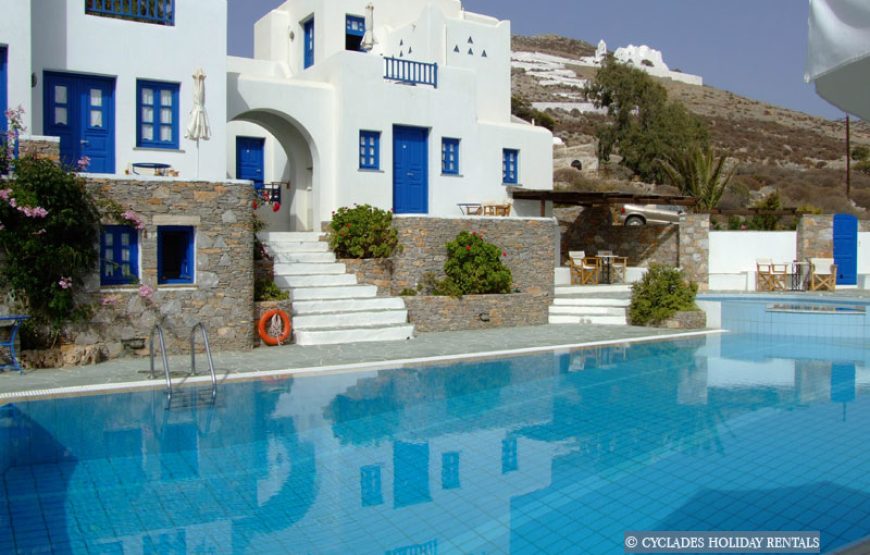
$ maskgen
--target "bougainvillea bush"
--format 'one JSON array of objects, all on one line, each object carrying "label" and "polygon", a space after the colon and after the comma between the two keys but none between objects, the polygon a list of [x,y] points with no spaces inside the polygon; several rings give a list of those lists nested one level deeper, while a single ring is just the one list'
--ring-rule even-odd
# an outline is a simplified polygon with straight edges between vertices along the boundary
[{"label": "bougainvillea bush", "polygon": [[377,258],[388,258],[396,251],[398,244],[398,233],[392,224],[392,213],[365,204],[352,207],[343,207],[334,212],[331,220],[329,238],[330,246],[338,258],[364,259]]},{"label": "bougainvillea bush", "polygon": [[11,290],[37,325],[46,325],[56,334],[64,323],[84,319],[91,308],[75,294],[81,290],[85,277],[93,273],[97,263],[98,252],[95,248],[100,217],[96,204],[85,188],[84,180],[49,160],[27,156],[10,162],[11,175],[0,181],[0,249],[2,256],[0,267],[0,285]]}]

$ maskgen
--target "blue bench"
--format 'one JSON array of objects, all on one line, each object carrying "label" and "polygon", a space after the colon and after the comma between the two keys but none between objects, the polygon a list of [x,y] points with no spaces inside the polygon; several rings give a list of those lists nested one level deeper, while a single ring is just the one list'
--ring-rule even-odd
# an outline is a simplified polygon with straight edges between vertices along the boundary
[{"label": "blue bench", "polygon": [[10,362],[6,364],[0,365],[0,372],[7,370],[7,369],[16,370],[23,374],[23,370],[19,362],[16,351],[15,343],[21,323],[30,317],[26,315],[12,315],[8,316],[0,316],[0,326],[7,322],[12,322],[8,340],[4,341],[0,341],[0,348],[4,348],[8,349]]}]

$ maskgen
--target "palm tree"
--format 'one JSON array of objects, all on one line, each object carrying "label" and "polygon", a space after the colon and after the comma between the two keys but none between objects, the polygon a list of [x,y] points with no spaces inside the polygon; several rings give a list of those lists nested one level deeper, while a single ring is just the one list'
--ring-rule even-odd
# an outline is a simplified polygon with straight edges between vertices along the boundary
[{"label": "palm tree", "polygon": [[682,194],[696,198],[698,202],[696,209],[702,211],[708,211],[714,209],[720,201],[736,171],[736,166],[726,170],[725,163],[728,158],[724,155],[716,159],[711,147],[702,148],[696,145],[673,156],[668,160],[658,160],[667,181],[681,190]]}]

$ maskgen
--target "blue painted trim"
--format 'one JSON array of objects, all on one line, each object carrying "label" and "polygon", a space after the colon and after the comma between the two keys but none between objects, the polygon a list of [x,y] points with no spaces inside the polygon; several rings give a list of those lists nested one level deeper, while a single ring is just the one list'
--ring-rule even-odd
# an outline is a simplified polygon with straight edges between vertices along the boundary
[{"label": "blue painted trim", "polygon": [[363,37],[365,34],[365,17],[346,15],[346,34],[354,36]]},{"label": "blue painted trim", "polygon": [[513,149],[503,149],[503,184],[518,184],[518,168],[519,150]]},{"label": "blue painted trim", "polygon": [[393,211],[398,214],[428,214],[429,186],[429,128],[393,125]]},{"label": "blue painted trim", "polygon": [[0,46],[0,136],[0,141],[5,141],[5,134],[8,129],[8,122],[5,113],[8,108],[8,71],[7,67],[8,59],[8,51],[7,47]]},{"label": "blue painted trim", "polygon": [[[101,227],[100,242],[100,279],[101,285],[121,285],[135,283],[139,281],[138,248],[138,232],[133,226],[117,225],[107,225]],[[128,250],[129,275],[124,275],[122,265],[124,250]],[[122,237],[125,233],[130,241],[126,247],[122,243]],[[110,248],[112,252],[112,261],[106,260],[105,255]],[[111,236],[111,246],[107,245]]]},{"label": "blue painted trim", "polygon": [[849,214],[836,214],[833,218],[833,254],[837,270],[836,284],[841,285],[857,285],[858,235],[858,218]]},{"label": "blue painted trim", "polygon": [[369,131],[361,130],[359,136],[359,169],[370,170],[376,170],[380,169],[380,137],[381,133],[377,131]]},{"label": "blue painted trim", "polygon": [[175,0],[137,0],[133,2],[117,2],[113,0],[85,0],[85,14],[116,18],[161,25],[174,26],[174,14]]},{"label": "blue painted trim", "polygon": [[[161,82],[139,79],[137,83],[136,92],[136,122],[137,146],[146,148],[173,149],[177,150],[180,146],[179,99],[180,84],[176,83]],[[168,107],[162,104],[162,94],[165,90],[171,93],[171,102],[172,120],[171,125],[162,124],[162,109]],[[145,88],[153,91],[153,101],[150,105],[144,103],[142,93]],[[160,140],[161,134],[161,127],[171,127],[171,140],[167,141]],[[152,139],[144,139],[142,127],[149,123],[153,129]],[[146,107],[152,109],[152,122],[143,121],[143,111]]]},{"label": "blue painted trim", "polygon": [[[264,185],[264,157],[265,138],[238,136],[236,140],[236,178],[250,180],[254,183],[254,187],[258,192],[262,190]],[[256,154],[254,164],[242,164],[242,150],[253,150]]]},{"label": "blue painted trim", "polygon": [[419,84],[426,85],[430,85],[437,89],[438,86],[438,67],[437,63],[426,63],[390,57],[385,57],[385,79],[415,85]]},{"label": "blue painted trim", "polygon": [[306,69],[314,65],[315,59],[315,20],[313,16],[303,23],[304,35],[304,68]]},{"label": "blue painted trim", "polygon": [[[188,226],[158,226],[157,233],[158,282],[159,285],[170,284],[193,284],[195,277],[195,236],[194,227]],[[166,263],[164,241],[167,233],[183,233],[186,244],[186,251],[180,263],[180,277],[176,278],[168,278],[164,277]]]},{"label": "blue painted trim", "polygon": [[442,173],[448,175],[458,175],[460,166],[460,139],[452,138],[442,138]]}]

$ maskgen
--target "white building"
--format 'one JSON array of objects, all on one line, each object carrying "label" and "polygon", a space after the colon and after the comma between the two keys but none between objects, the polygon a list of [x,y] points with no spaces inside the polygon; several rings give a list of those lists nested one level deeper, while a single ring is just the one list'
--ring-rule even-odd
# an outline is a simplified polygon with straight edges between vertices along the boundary
[{"label": "white building", "polygon": [[[401,213],[459,216],[458,204],[508,200],[506,185],[552,188],[552,136],[547,130],[513,120],[510,113],[510,24],[463,11],[459,0],[373,1],[368,12],[368,0],[290,0],[261,19],[255,28],[255,59],[226,58],[226,0],[141,0],[137,2],[0,0],[0,108],[24,106],[26,126],[32,134],[59,137],[62,159],[71,164],[88,155],[92,173],[143,173],[147,164],[166,164],[183,179],[221,180],[238,177],[265,184],[280,183],[281,209],[274,213],[266,208],[260,210],[272,230],[312,230],[338,207],[366,203]],[[193,103],[193,73],[200,68],[206,75],[206,107],[211,125],[211,139],[197,143],[184,137]],[[537,203],[513,206],[517,215],[539,215]]]},{"label": "white building", "polygon": [[[260,170],[264,182],[282,181],[282,210],[268,220],[272,229],[315,230],[337,207],[367,203],[399,213],[421,213],[439,216],[460,216],[457,204],[508,200],[505,183],[545,189],[552,188],[552,136],[547,130],[512,120],[510,109],[510,24],[464,11],[459,0],[403,0],[290,0],[264,17],[255,26],[255,59],[229,58],[228,113],[230,121],[229,168],[231,177],[253,178]],[[514,214],[539,215],[538,203],[514,204]],[[368,16],[372,49],[361,50]]]},{"label": "white building", "polygon": [[[226,104],[226,1],[188,0],[179,3],[169,0],[148,0],[133,8],[131,3],[116,3],[100,0],[70,0],[64,1],[0,0],[0,49],[5,50],[9,108],[21,105],[26,109],[25,123],[31,133],[59,137],[62,159],[72,164],[84,155],[91,159],[91,173],[126,173],[135,164],[152,163],[167,164],[185,178],[225,180]],[[188,115],[193,105],[193,73],[200,68],[207,74],[207,107],[211,122],[212,140],[197,143],[184,138]]]}]

